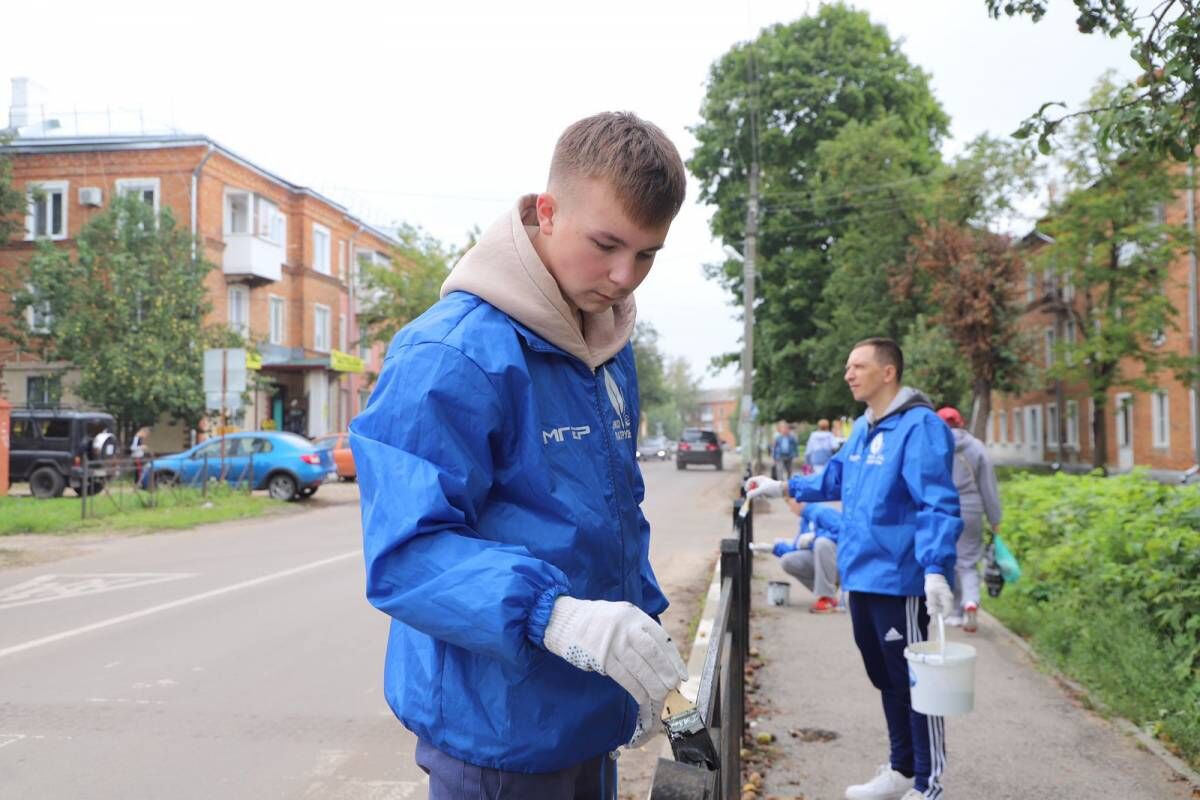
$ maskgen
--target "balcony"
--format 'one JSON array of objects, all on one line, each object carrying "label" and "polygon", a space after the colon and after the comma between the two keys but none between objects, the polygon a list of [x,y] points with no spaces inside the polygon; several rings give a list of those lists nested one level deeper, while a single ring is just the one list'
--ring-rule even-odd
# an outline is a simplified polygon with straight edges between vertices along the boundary
[{"label": "balcony", "polygon": [[257,284],[280,281],[284,254],[282,247],[267,239],[251,234],[225,234],[226,246],[223,255],[223,272],[227,277],[247,281],[252,284]]}]

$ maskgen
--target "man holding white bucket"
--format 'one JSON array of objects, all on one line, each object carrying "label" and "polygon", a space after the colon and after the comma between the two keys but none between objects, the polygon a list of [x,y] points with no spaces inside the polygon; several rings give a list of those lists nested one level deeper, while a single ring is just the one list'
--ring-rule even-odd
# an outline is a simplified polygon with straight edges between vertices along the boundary
[{"label": "man holding white bucket", "polygon": [[951,583],[956,562],[956,542],[962,529],[958,496],[952,477],[954,445],[950,432],[922,393],[902,385],[903,354],[891,339],[871,338],[857,344],[848,357],[844,377],[855,399],[868,407],[855,423],[849,439],[819,475],[792,477],[786,484],[760,475],[747,480],[748,496],[780,497],[785,492],[799,501],[842,500],[843,525],[838,547],[838,563],[843,588],[849,592],[849,608],[856,640],[871,682],[881,693],[891,748],[890,759],[869,782],[847,787],[846,800],[938,800],[945,796],[941,780],[946,763],[943,718],[923,715],[911,707],[905,646],[926,640],[930,615],[951,615],[955,604]]}]

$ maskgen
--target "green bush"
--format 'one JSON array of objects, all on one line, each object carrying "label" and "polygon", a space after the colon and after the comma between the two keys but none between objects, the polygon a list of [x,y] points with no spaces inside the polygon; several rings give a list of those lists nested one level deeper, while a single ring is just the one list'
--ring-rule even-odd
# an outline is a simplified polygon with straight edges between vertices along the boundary
[{"label": "green bush", "polygon": [[1149,727],[1194,764],[1200,764],[1200,489],[1165,485],[1137,473],[1118,477],[1014,475],[1001,486],[1005,512],[1002,534],[1021,562],[1023,577],[988,606],[1013,629],[1030,638],[1035,648],[1064,672],[1088,686],[1113,711]]}]

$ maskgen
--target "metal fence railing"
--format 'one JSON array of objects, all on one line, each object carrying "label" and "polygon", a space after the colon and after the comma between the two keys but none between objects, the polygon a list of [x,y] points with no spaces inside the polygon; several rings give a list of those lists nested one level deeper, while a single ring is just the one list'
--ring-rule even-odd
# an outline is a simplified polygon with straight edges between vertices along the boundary
[{"label": "metal fence railing", "polygon": [[742,796],[741,750],[745,733],[745,667],[749,649],[750,589],[752,569],[753,514],[739,515],[744,499],[735,502],[733,509],[734,537],[722,539],[720,549],[720,597],[702,672],[694,708],[675,714],[666,721],[674,760],[659,758],[652,783],[649,800],[734,800]]},{"label": "metal fence railing", "polygon": [[81,502],[81,519],[102,515],[107,511],[122,511],[140,508],[154,508],[166,503],[180,505],[195,500],[202,502],[208,499],[211,492],[251,492],[254,484],[254,458],[252,453],[247,459],[209,459],[206,455],[197,461],[197,469],[186,475],[161,473],[151,468],[153,457],[133,458],[82,459],[79,464],[78,491]]}]

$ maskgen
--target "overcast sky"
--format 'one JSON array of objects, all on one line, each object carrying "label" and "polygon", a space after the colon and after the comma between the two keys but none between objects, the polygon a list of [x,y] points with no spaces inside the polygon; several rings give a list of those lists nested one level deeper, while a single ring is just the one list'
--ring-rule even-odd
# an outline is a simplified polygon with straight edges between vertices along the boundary
[{"label": "overcast sky", "polygon": [[[180,4],[124,0],[103,3],[62,0],[54,4],[14,3],[4,11],[4,45],[0,49],[0,102],[9,107],[9,77],[27,76],[40,87],[47,110],[53,113],[140,109],[146,124],[204,134],[290,181],[313,186],[372,222],[409,221],[450,242],[461,242],[468,228],[490,224],[519,194],[542,189],[553,144],[566,124],[600,110],[632,110],[662,126],[688,157],[709,66],[735,43],[747,40],[764,25],[796,19],[818,3],[613,0],[603,3],[514,4],[501,2],[372,3],[350,0],[335,3],[215,2]],[[902,41],[907,57],[931,74],[934,91],[953,121],[948,155],[979,133],[1008,134],[1043,100],[1078,103],[1105,68],[1129,73],[1128,43],[1077,34],[1069,0],[1051,0],[1052,11],[1041,23],[987,18],[984,0],[861,0],[855,4]],[[686,356],[707,386],[735,384],[735,374],[706,375],[709,357],[739,348],[740,325],[722,290],[703,279],[701,265],[722,257],[707,233],[708,210],[696,203],[695,186],[638,298],[640,316],[658,327],[664,352]]]}]

